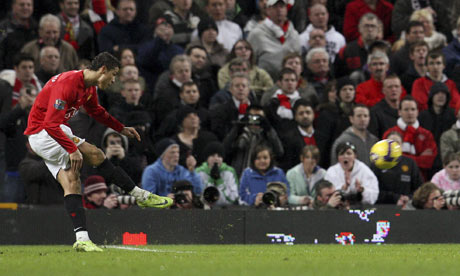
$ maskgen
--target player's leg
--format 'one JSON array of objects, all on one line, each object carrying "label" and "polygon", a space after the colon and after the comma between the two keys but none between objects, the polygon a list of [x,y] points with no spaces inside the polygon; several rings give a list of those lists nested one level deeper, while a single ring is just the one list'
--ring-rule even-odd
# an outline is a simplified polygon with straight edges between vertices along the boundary
[{"label": "player's leg", "polygon": [[138,187],[135,184],[126,172],[119,166],[115,167],[106,157],[103,151],[90,143],[84,142],[78,147],[83,156],[84,161],[91,166],[96,167],[100,175],[104,177],[107,183],[113,183],[129,193],[136,198],[138,206],[145,207],[165,208],[171,206],[173,202],[169,197],[160,197]]},{"label": "player's leg", "polygon": [[74,231],[76,235],[76,241],[73,247],[78,251],[103,251],[90,241],[86,226],[86,221],[85,210],[83,209],[80,178],[78,174],[71,170],[67,170],[61,169],[57,175],[57,180],[61,185],[64,191],[64,204],[74,226]]}]

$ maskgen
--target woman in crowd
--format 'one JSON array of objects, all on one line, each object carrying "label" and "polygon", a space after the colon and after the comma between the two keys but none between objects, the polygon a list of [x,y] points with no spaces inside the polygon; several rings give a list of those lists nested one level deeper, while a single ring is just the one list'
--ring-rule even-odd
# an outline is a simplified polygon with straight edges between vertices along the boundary
[{"label": "woman in crowd", "polygon": [[315,186],[318,181],[324,178],[326,171],[318,165],[320,157],[320,153],[318,147],[314,145],[306,145],[302,150],[300,158],[301,163],[298,164],[287,172],[287,178],[291,190],[288,203],[296,205],[311,205],[316,195],[315,190]]},{"label": "woman in crowd", "polygon": [[430,50],[441,49],[447,45],[447,40],[445,35],[436,31],[436,29],[434,25],[434,21],[432,13],[425,9],[421,9],[413,12],[410,18],[411,21],[418,21],[424,24],[425,37],[424,40],[428,43]]},{"label": "woman in crowd", "polygon": [[403,207],[404,210],[427,209],[431,209],[440,210],[444,208],[447,203],[442,195],[442,190],[435,185],[431,182],[426,182],[419,188],[415,192],[413,198],[407,205]]},{"label": "woman in crowd", "polygon": [[450,153],[446,155],[443,161],[444,168],[440,171],[435,174],[431,180],[431,182],[437,185],[440,189],[447,190],[460,190],[460,153]]},{"label": "woman in crowd", "polygon": [[261,145],[256,147],[251,156],[251,167],[245,169],[241,178],[239,195],[243,204],[258,206],[262,204],[262,197],[267,187],[267,183],[272,182],[281,182],[286,184],[288,189],[287,193],[289,196],[289,187],[288,182],[284,173],[280,168],[274,166],[274,158],[271,148]]},{"label": "woman in crowd", "polygon": [[332,166],[328,169],[324,178],[334,184],[335,188],[342,191],[345,194],[357,194],[357,198],[363,197],[361,203],[366,204],[374,204],[378,197],[379,192],[378,181],[374,173],[362,162],[356,158],[356,148],[351,142],[343,142],[338,145],[336,149],[336,154],[338,157],[338,163]]}]

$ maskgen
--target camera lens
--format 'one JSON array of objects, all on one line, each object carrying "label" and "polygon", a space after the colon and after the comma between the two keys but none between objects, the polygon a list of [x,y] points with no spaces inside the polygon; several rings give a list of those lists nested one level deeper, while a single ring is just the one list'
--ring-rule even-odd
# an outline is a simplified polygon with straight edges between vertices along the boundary
[{"label": "camera lens", "polygon": [[212,186],[210,186],[206,188],[203,193],[203,197],[205,201],[211,204],[214,203],[219,200],[220,195],[219,191],[216,187]]}]

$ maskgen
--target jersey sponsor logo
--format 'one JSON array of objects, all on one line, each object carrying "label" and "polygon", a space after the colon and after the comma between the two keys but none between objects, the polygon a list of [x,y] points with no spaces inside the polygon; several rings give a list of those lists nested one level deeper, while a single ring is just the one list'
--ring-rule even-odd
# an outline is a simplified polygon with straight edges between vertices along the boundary
[{"label": "jersey sponsor logo", "polygon": [[78,113],[78,109],[75,108],[75,107],[71,107],[73,108],[68,109],[64,117],[66,118],[64,119],[69,119],[74,116],[74,115]]},{"label": "jersey sponsor logo", "polygon": [[54,108],[58,110],[64,110],[66,103],[66,102],[60,99],[57,99],[54,104]]},{"label": "jersey sponsor logo", "polygon": [[409,171],[409,167],[406,165],[402,165],[401,170],[404,172],[408,172]]}]

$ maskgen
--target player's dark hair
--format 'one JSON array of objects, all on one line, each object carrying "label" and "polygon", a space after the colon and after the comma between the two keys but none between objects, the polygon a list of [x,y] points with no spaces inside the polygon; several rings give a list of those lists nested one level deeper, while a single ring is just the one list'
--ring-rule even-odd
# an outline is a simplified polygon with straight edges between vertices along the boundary
[{"label": "player's dark hair", "polygon": [[107,52],[103,52],[99,54],[92,60],[90,67],[89,65],[88,69],[94,71],[100,70],[99,69],[103,66],[105,66],[109,71],[114,69],[117,68],[121,68],[121,64],[119,60],[111,54]]},{"label": "player's dark hair", "polygon": [[20,65],[21,62],[26,61],[31,61],[35,63],[35,62],[34,58],[30,55],[25,53],[19,53],[14,57],[13,64],[15,67]]}]

